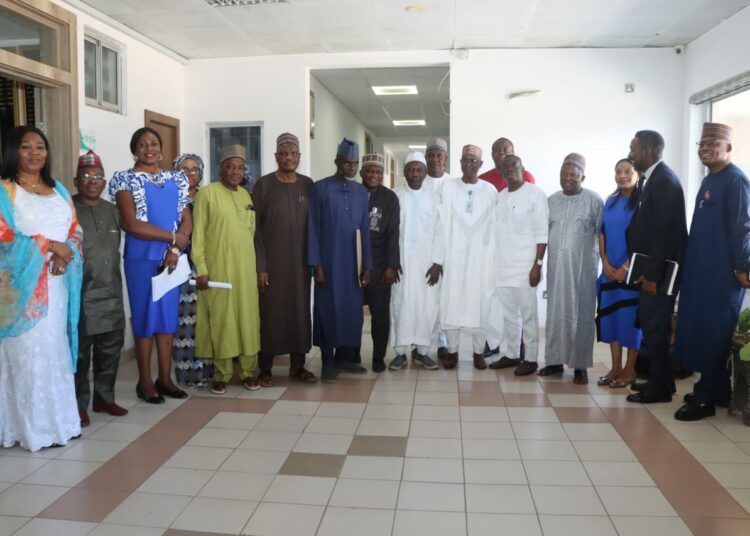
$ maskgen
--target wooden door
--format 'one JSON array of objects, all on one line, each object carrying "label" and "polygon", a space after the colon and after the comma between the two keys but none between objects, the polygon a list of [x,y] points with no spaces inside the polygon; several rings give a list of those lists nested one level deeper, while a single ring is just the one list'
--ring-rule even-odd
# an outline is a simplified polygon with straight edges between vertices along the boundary
[{"label": "wooden door", "polygon": [[162,151],[163,159],[161,165],[161,169],[171,169],[173,160],[180,154],[180,123],[179,119],[148,110],[145,110],[144,125],[155,129],[160,135],[162,139]]}]

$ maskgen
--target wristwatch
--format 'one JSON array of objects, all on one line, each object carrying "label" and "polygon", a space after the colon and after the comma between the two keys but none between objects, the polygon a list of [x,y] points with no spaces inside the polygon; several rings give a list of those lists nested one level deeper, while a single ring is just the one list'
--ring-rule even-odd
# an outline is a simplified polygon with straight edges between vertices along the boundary
[{"label": "wristwatch", "polygon": [[537,263],[535,264],[541,267],[543,264],[543,259],[536,259],[535,263]]},{"label": "wristwatch", "polygon": [[179,256],[181,252],[180,251],[177,247],[170,247],[169,250],[172,253],[177,256]]}]

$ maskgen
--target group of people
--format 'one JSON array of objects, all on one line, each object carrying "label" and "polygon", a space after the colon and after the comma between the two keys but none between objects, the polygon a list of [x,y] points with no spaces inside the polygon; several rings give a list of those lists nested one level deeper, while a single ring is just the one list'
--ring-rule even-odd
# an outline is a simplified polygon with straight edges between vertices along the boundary
[{"label": "group of people", "polygon": [[[107,183],[103,162],[92,150],[79,158],[73,198],[50,174],[49,141],[39,129],[20,126],[9,133],[3,158],[0,208],[0,439],[6,448],[17,443],[30,450],[65,444],[90,423],[87,409],[122,416],[128,411],[115,403],[114,388],[124,333],[122,272],[126,279],[138,370],[137,396],[149,404],[189,396],[180,386],[209,386],[219,396],[236,373],[247,390],[273,386],[273,357],[289,354],[289,376],[309,384],[319,380],[304,364],[312,344],[321,348],[321,381],[335,383],[338,372],[362,373],[363,305],[369,306],[372,322],[372,368],[382,373],[389,340],[396,355],[386,367],[398,371],[411,360],[428,369],[457,367],[461,333],[470,336],[475,368],[515,368],[514,375],[554,375],[572,367],[574,384],[587,384],[595,337],[611,345],[613,369],[597,381],[613,388],[632,387],[628,400],[639,404],[672,400],[671,343],[676,291],[681,288],[673,357],[702,375],[675,418],[696,421],[728,402],[730,387],[726,360],[744,289],[750,287],[750,183],[731,161],[731,127],[706,122],[697,153],[709,171],[698,194],[690,237],[686,229],[684,196],[677,176],[661,159],[665,141],[654,130],[636,132],[628,156],[615,163],[616,191],[605,200],[584,187],[586,159],[578,153],[567,154],[560,166],[560,190],[547,198],[506,137],[492,144],[493,169],[480,176],[483,150],[473,144],[462,147],[459,177],[446,174],[447,144],[442,138],[429,141],[425,153],[411,152],[404,162],[405,185],[391,190],[383,185],[385,158],[379,154],[360,155],[357,144],[345,138],[337,148],[334,175],[316,182],[297,172],[300,157],[298,137],[286,132],[277,138],[276,171],[256,180],[248,192],[246,152],[239,144],[221,151],[218,181],[201,187],[205,165],[197,154],[183,154],[165,169],[159,132],[144,126],[131,136],[132,168],[114,173],[107,188],[112,203],[100,197]],[[188,262],[195,278],[154,300],[152,277]],[[543,368],[539,368],[538,288],[546,255],[548,301]],[[650,381],[635,384],[635,363],[639,354],[649,360]],[[151,378],[151,353],[156,344],[158,378]],[[125,230],[123,272],[120,268],[120,229]],[[93,394],[88,378],[93,366]]]}]

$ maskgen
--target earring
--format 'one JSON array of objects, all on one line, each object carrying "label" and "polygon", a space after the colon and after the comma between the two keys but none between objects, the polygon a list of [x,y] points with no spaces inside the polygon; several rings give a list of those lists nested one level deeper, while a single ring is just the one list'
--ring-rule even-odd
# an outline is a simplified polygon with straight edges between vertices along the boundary
[{"label": "earring", "polygon": [[132,155],[133,161],[136,162],[137,162],[138,158],[136,155]]},{"label": "earring", "polygon": [[162,161],[163,160],[163,156],[161,153],[158,158],[159,161]]}]

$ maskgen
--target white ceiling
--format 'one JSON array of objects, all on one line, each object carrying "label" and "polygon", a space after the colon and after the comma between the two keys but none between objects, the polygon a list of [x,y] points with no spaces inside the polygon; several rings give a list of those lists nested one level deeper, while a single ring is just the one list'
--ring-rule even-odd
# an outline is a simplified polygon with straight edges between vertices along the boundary
[{"label": "white ceiling", "polygon": [[[81,0],[87,4],[186,58],[200,58],[326,52],[451,49],[458,48],[655,47],[687,44],[749,4],[750,0],[290,0],[285,4],[213,8],[204,0]],[[404,8],[409,4],[423,7],[422,12],[406,12]]]}]

